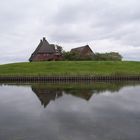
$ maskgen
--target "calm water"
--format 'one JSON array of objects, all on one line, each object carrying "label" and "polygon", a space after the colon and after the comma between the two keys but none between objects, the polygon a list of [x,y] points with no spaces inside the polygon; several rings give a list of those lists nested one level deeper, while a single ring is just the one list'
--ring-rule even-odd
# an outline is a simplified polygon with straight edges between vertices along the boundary
[{"label": "calm water", "polygon": [[140,140],[140,84],[136,83],[90,83],[88,84],[84,83],[79,84],[31,84],[25,85],[0,84],[0,140]]}]

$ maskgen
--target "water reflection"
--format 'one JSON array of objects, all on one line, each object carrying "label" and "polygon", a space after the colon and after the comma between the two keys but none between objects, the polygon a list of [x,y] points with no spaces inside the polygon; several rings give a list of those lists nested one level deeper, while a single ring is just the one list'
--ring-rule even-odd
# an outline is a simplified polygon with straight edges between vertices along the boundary
[{"label": "water reflection", "polygon": [[46,89],[48,88],[44,89],[40,89],[35,87],[32,87],[32,91],[36,94],[42,105],[45,107],[48,105],[51,100],[55,101],[55,100],[63,95],[63,92],[62,91],[50,90]]},{"label": "water reflection", "polygon": [[93,83],[83,83],[77,84],[79,83],[63,84],[57,84],[59,83],[53,84],[32,84],[31,86],[32,90],[36,95],[40,101],[43,106],[46,107],[52,101],[54,101],[66,94],[69,95],[69,94],[73,96],[78,97],[87,101],[89,101],[93,94],[99,94],[104,92],[109,91],[113,93],[114,92],[119,92],[120,89],[126,86],[132,85],[134,86],[140,83],[124,82],[116,82],[112,83],[106,82],[98,82],[100,83],[95,82]]},{"label": "water reflection", "polygon": [[69,83],[61,84],[47,84],[49,83],[39,84],[1,84],[0,89],[0,140],[66,140],[134,140],[140,140],[140,132],[139,134],[140,126],[140,83],[119,83],[121,82],[113,83],[99,83],[75,83],[67,84]]}]

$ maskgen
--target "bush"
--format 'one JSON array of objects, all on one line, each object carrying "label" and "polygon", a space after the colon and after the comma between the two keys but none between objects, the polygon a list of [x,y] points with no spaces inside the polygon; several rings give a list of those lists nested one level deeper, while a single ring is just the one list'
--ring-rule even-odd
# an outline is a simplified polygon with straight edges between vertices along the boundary
[{"label": "bush", "polygon": [[95,53],[94,60],[99,61],[121,61],[122,60],[122,56],[117,52],[112,52],[108,53]]},{"label": "bush", "polygon": [[79,53],[73,52],[63,52],[63,60],[70,61],[86,61],[84,60],[93,61],[91,60],[98,61],[120,61],[122,60],[122,56],[117,52],[103,53],[95,53],[93,56],[89,55],[85,56],[81,56]]},{"label": "bush", "polygon": [[84,60],[82,61],[87,60],[93,60],[93,56],[82,56],[78,53],[74,52],[63,52],[63,58],[64,60],[75,61],[81,61]]}]

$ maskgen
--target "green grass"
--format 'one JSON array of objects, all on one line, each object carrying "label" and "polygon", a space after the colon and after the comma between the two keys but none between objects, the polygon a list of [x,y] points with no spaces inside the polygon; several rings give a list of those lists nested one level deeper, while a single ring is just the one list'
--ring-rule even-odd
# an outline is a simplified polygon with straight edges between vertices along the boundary
[{"label": "green grass", "polygon": [[10,64],[0,65],[0,76],[39,76],[43,75],[50,76],[71,76],[76,75],[74,76],[81,75],[98,75],[102,76],[117,75],[140,75],[140,62],[135,62],[125,61],[119,62],[107,61],[56,61],[51,61],[47,62],[43,62],[23,63],[18,63]]}]

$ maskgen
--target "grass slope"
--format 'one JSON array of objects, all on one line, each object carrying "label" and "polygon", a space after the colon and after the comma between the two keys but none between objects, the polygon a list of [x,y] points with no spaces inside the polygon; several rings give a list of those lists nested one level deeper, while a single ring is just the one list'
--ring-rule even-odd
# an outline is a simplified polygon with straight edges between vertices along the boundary
[{"label": "grass slope", "polygon": [[0,65],[0,76],[10,76],[14,75],[19,76],[38,76],[43,75],[52,76],[56,75],[59,76],[68,75],[66,76],[79,75],[140,75],[140,62],[131,62],[125,61],[121,62],[105,61],[64,61],[50,61],[48,62],[44,62],[22,63],[18,63],[10,64]]}]

